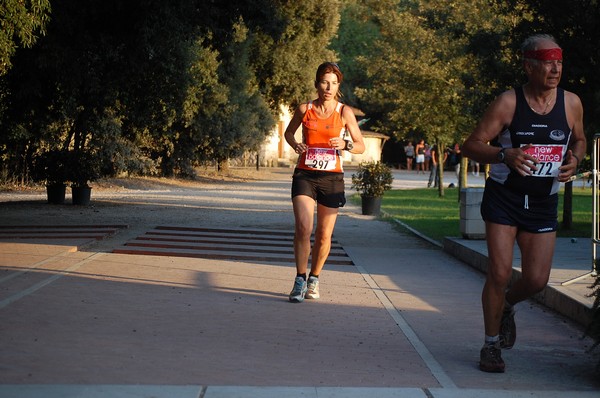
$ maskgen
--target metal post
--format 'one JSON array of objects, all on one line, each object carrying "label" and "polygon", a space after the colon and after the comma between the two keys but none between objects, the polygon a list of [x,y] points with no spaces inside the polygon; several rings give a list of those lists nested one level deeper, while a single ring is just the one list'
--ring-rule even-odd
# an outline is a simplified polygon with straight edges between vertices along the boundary
[{"label": "metal post", "polygon": [[595,134],[594,136],[592,158],[592,184],[593,182],[592,191],[593,200],[592,217],[592,237],[591,241],[592,247],[592,261],[591,272],[585,274],[570,280],[563,282],[562,285],[567,285],[573,283],[590,276],[595,277],[598,275],[597,264],[597,254],[598,250],[597,246],[600,242],[600,228],[599,193],[600,195],[599,188],[600,178],[599,174],[600,164],[600,134]]},{"label": "metal post", "polygon": [[593,200],[592,245],[592,267],[591,276],[597,276],[597,246],[600,242],[599,229],[600,216],[598,195],[599,197],[599,189],[600,177],[599,173],[600,165],[600,134],[595,134],[593,144],[593,157],[592,161],[593,187],[592,186]]}]

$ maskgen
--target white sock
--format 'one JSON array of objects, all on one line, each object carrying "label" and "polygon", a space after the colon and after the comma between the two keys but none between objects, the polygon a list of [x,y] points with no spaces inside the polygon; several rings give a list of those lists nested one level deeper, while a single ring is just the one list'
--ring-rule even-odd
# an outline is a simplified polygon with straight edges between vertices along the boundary
[{"label": "white sock", "polygon": [[485,344],[488,345],[495,345],[498,341],[499,343],[499,335],[493,336],[491,336],[485,335]]}]

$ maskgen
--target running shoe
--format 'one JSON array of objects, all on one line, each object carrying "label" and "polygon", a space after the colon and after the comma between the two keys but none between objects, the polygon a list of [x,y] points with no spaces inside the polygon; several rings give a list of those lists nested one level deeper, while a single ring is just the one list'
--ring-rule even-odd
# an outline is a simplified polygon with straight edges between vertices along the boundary
[{"label": "running shoe", "polygon": [[293,288],[289,295],[289,302],[301,302],[304,300],[307,289],[307,282],[301,276],[297,276],[295,279]]},{"label": "running shoe", "polygon": [[505,364],[501,356],[501,350],[499,342],[493,345],[485,344],[484,345],[480,352],[480,359],[479,366],[480,370],[485,372],[498,373],[503,373],[505,370]]},{"label": "running shoe", "polygon": [[312,276],[308,278],[306,298],[309,299],[318,299],[320,298],[319,287],[319,279],[313,276]]},{"label": "running shoe", "polygon": [[500,347],[504,349],[511,349],[514,345],[516,338],[516,326],[514,318],[515,313],[514,308],[512,308],[504,311],[501,319],[500,334]]}]

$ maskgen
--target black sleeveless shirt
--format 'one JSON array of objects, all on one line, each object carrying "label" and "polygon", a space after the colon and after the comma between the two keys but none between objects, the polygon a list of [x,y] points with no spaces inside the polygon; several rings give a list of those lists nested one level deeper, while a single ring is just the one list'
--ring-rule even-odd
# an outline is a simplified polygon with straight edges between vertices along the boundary
[{"label": "black sleeveless shirt", "polygon": [[491,164],[490,178],[502,184],[511,190],[525,195],[538,196],[545,196],[557,193],[560,185],[557,178],[559,173],[558,169],[563,163],[571,136],[571,130],[567,122],[563,89],[557,88],[555,105],[550,112],[544,115],[537,114],[528,106],[522,87],[515,88],[516,96],[516,106],[514,115],[510,126],[496,138],[495,144],[507,148],[517,148],[530,144],[534,145],[527,152],[538,159],[537,170],[533,175],[524,177],[504,164]]}]

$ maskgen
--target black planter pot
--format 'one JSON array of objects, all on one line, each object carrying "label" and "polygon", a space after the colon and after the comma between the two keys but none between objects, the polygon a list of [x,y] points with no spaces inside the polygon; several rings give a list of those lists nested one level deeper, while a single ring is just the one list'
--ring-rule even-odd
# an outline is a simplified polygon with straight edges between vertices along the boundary
[{"label": "black planter pot", "polygon": [[380,213],[381,203],[382,197],[372,197],[362,196],[362,215],[373,215],[378,216]]},{"label": "black planter pot", "polygon": [[91,192],[92,188],[87,186],[79,187],[81,186],[71,186],[72,192],[72,201],[73,205],[89,205],[91,198]]},{"label": "black planter pot", "polygon": [[49,204],[64,204],[65,200],[66,190],[66,184],[55,184],[53,185],[49,185],[46,187],[47,193],[47,199]]}]

